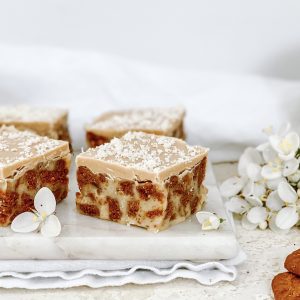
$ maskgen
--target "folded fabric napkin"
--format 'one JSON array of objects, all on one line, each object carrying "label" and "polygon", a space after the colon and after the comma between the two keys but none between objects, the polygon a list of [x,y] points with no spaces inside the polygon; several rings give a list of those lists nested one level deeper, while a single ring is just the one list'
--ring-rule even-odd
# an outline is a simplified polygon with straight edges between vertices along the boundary
[{"label": "folded fabric napkin", "polygon": [[98,288],[108,286],[121,286],[129,283],[140,284],[144,284],[165,283],[177,278],[193,279],[202,284],[207,285],[212,285],[222,281],[235,281],[237,274],[236,266],[242,263],[247,258],[241,249],[237,256],[232,259],[213,262],[168,261],[118,261],[96,260],[49,260],[45,261],[29,260],[4,260],[0,261],[0,287],[7,288],[17,288],[36,289],[67,288],[79,286],[88,286],[92,288]]}]

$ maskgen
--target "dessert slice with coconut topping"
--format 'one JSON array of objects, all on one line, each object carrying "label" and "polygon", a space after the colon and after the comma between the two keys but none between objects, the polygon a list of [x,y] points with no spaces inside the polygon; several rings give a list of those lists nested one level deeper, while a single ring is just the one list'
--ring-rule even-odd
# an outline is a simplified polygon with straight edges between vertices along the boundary
[{"label": "dessert slice with coconut topping", "polygon": [[67,141],[71,144],[70,137],[68,127],[68,111],[63,109],[57,108],[33,107],[22,105],[17,106],[0,106],[0,127],[3,125],[16,127],[19,130],[28,130],[36,133],[42,136],[46,136],[53,139],[63,140]]},{"label": "dessert slice with coconut topping", "polygon": [[48,187],[54,194],[57,202],[63,200],[68,195],[68,177],[70,162],[70,156],[69,143],[65,141],[55,140],[40,136],[34,133],[27,131],[20,131],[11,126],[9,127],[4,126],[0,128],[0,226],[5,226],[9,225],[15,216],[23,212],[32,210],[34,207],[34,197],[41,187]]},{"label": "dessert slice with coconut topping", "polygon": [[160,135],[176,137],[181,139],[185,139],[184,127],[183,122],[184,122],[185,110],[181,107],[168,107],[164,108],[142,108],[120,111],[114,111],[106,113],[94,120],[94,122],[86,127],[86,136],[88,147],[95,147],[108,142],[115,137],[120,137],[130,131],[138,131]]},{"label": "dessert slice with coconut topping", "polygon": [[80,213],[106,220],[143,227],[153,231],[163,230],[174,224],[180,223],[192,214],[200,210],[208,192],[203,185],[205,174],[208,149],[198,146],[190,146],[180,139],[139,132],[129,132],[121,138],[114,138],[111,142],[95,148],[91,148],[77,156],[76,160],[77,168],[77,178],[80,192],[77,193],[76,200],[77,209]]}]

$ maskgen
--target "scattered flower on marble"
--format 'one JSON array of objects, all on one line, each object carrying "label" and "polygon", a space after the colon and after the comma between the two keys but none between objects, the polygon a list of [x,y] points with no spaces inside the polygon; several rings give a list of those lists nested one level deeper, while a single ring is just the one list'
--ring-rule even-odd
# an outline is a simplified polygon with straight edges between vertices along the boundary
[{"label": "scattered flower on marble", "polygon": [[262,230],[269,228],[275,232],[287,232],[293,227],[299,224],[300,206],[300,139],[298,134],[290,130],[290,123],[284,124],[276,133],[271,126],[263,131],[268,135],[268,141],[260,145],[256,148],[247,148],[240,158],[238,165],[238,176],[230,178],[221,184],[220,188],[222,196],[227,199],[226,206],[229,211],[241,216],[241,223],[244,228],[251,230],[258,228]]},{"label": "scattered flower on marble", "polygon": [[59,219],[54,215],[56,207],[56,202],[55,197],[51,190],[46,187],[42,187],[37,193],[34,199],[34,205],[35,209],[30,212],[26,212],[22,213],[16,217],[13,221],[11,225],[11,229],[15,232],[22,233],[27,233],[39,230],[43,236],[48,237],[55,237],[59,235],[61,231],[61,225]]},{"label": "scattered flower on marble", "polygon": [[198,221],[202,226],[202,230],[206,231],[211,230],[218,230],[220,226],[225,220],[219,217],[214,213],[210,212],[203,211],[199,212],[196,215]]}]

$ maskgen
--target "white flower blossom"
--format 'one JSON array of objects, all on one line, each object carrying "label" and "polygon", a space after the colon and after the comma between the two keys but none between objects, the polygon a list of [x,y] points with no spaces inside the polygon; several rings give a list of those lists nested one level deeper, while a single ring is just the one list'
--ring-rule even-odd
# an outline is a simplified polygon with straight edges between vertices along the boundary
[{"label": "white flower blossom", "polygon": [[271,180],[280,179],[284,177],[287,177],[293,174],[297,171],[299,167],[299,163],[297,159],[295,158],[285,161],[281,160],[278,156],[273,161],[269,161],[267,164],[262,167],[262,171],[261,173],[262,177],[268,180]]},{"label": "white flower blossom", "polygon": [[268,142],[260,145],[256,148],[247,148],[242,155],[238,164],[238,177],[230,178],[223,183],[220,188],[222,196],[227,198],[226,207],[229,211],[242,216],[241,223],[244,228],[251,230],[258,228],[262,230],[269,228],[275,232],[281,233],[285,233],[299,222],[300,204],[300,171],[299,167],[300,157],[300,142],[299,135],[294,132],[289,132],[290,128],[290,124],[286,123],[275,134],[272,126],[264,131],[268,136]]},{"label": "white flower blossom", "polygon": [[196,215],[198,221],[202,226],[202,230],[206,231],[211,230],[217,230],[220,226],[223,221],[225,220],[219,217],[215,214],[210,212],[200,211],[202,212],[198,212]]},{"label": "white flower blossom", "polygon": [[37,193],[34,199],[34,205],[35,209],[31,212],[26,212],[22,213],[16,217],[13,221],[11,225],[11,229],[16,232],[21,233],[26,233],[35,231],[39,229],[42,235],[46,237],[55,237],[59,235],[61,231],[61,225],[58,218],[54,214],[56,207],[56,201],[54,196],[50,189],[43,187]]},{"label": "white flower blossom", "polygon": [[273,135],[269,137],[269,140],[270,144],[277,153],[282,160],[287,161],[295,157],[296,152],[299,148],[300,144],[299,134],[292,132],[282,137],[277,135]]}]

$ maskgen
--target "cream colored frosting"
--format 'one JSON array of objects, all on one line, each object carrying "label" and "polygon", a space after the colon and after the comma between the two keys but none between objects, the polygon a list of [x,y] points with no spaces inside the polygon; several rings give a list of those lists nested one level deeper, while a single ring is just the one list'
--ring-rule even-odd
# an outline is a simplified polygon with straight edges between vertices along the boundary
[{"label": "cream colored frosting", "polygon": [[121,111],[116,111],[105,113],[98,118],[90,125],[86,126],[86,130],[96,134],[111,135],[116,135],[130,131],[140,131],[160,134],[169,133],[176,129],[182,121],[185,111],[182,107],[170,107],[166,108],[144,108]]},{"label": "cream colored frosting", "polygon": [[170,177],[192,167],[203,159],[208,154],[208,149],[198,146],[189,146],[183,141],[177,138],[161,136],[139,132],[129,132],[121,138],[114,138],[111,142],[98,147],[89,149],[77,156],[76,160],[77,166],[85,166],[95,173],[105,173],[112,176],[130,180],[135,179],[141,181],[160,181]]},{"label": "cream colored frosting", "polygon": [[69,154],[69,143],[64,141],[55,140],[40,136],[28,131],[20,131],[11,126],[7,127],[3,125],[0,129],[0,181],[9,177],[22,174],[26,170],[34,166],[38,163],[47,160],[65,156]]},{"label": "cream colored frosting", "polygon": [[14,123],[54,123],[59,119],[67,115],[67,110],[56,108],[52,108],[32,107],[24,105],[17,106],[0,106],[0,123],[7,123],[5,124]]}]

